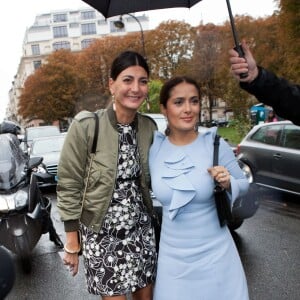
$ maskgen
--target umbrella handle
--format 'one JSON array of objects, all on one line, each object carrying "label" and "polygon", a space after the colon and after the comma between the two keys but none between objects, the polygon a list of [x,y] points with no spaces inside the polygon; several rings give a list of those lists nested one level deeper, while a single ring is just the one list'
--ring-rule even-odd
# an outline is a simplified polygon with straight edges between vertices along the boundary
[{"label": "umbrella handle", "polygon": [[[241,45],[242,44],[237,44],[234,48],[234,49],[239,55],[239,57],[241,57],[245,58],[244,50],[243,49]],[[248,72],[244,73],[242,73],[239,75],[241,79],[249,77],[248,76]]]},{"label": "umbrella handle", "polygon": [[[235,45],[234,50],[238,52],[239,56],[245,58],[245,55],[243,49],[241,45],[238,41],[238,36],[235,25],[230,3],[230,0],[226,0],[228,10],[231,26],[232,31]],[[241,73],[240,76],[240,78],[244,78],[248,77],[248,73]]]}]

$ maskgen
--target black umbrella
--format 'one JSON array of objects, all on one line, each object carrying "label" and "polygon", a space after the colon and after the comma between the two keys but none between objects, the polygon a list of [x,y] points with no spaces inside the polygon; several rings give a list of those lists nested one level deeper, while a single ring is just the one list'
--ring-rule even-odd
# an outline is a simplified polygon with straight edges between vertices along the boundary
[{"label": "black umbrella", "polygon": [[134,12],[145,11],[160,9],[168,8],[183,7],[189,8],[202,0],[189,0],[191,1],[185,0],[116,0],[112,1],[108,0],[107,1],[103,0],[82,0],[100,12],[105,18]]},{"label": "black umbrella", "polygon": [[[190,8],[202,0],[82,0],[97,10],[106,18],[114,16],[126,14],[134,12],[145,11],[160,9],[180,7]],[[235,44],[235,48],[241,57],[245,57],[244,56],[243,50],[239,43],[233,17],[231,10],[230,1],[226,0],[230,19],[233,36]],[[240,76],[247,76],[246,74]]]}]

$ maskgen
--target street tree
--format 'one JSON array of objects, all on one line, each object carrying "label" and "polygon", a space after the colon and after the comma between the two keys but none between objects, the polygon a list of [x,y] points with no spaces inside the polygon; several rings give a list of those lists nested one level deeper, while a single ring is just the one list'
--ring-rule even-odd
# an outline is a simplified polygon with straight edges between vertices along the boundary
[{"label": "street tree", "polygon": [[280,0],[279,7],[280,7],[279,20],[279,30],[280,32],[279,37],[283,47],[284,51],[284,56],[283,75],[291,80],[295,82],[300,82],[300,46],[299,48],[300,40],[300,0]]},{"label": "street tree", "polygon": [[177,74],[182,74],[182,70],[185,68],[186,64],[191,58],[194,46],[194,30],[188,23],[171,20],[163,22],[154,30],[147,32],[147,55],[151,70],[152,78],[160,78],[164,80],[169,78]]},{"label": "street tree", "polygon": [[76,71],[76,57],[77,55],[67,50],[59,50],[49,55],[46,62],[30,76],[26,80],[20,99],[18,112],[23,118],[28,119],[36,118],[43,119],[45,123],[51,123],[56,120],[60,120],[69,117],[73,117],[74,115],[76,104],[82,92],[82,81],[80,75]]}]

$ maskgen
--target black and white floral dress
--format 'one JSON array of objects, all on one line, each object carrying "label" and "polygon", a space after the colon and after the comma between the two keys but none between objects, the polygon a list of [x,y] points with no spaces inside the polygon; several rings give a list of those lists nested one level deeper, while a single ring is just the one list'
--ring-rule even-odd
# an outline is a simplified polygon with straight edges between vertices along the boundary
[{"label": "black and white floral dress", "polygon": [[106,296],[114,296],[126,294],[140,289],[153,282],[155,274],[156,264],[156,256],[154,232],[149,215],[143,202],[139,186],[140,165],[139,164],[139,154],[137,144],[136,132],[132,124],[128,125],[124,125],[118,124],[119,140],[119,151],[117,177],[111,203],[103,222],[102,228],[99,234],[94,232],[81,224],[82,237],[83,241],[83,253],[86,279],[89,293]]}]

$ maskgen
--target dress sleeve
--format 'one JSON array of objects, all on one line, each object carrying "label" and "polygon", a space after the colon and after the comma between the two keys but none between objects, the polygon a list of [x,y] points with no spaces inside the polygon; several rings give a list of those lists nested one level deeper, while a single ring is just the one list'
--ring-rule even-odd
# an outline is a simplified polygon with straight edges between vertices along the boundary
[{"label": "dress sleeve", "polygon": [[247,192],[249,187],[249,183],[240,167],[234,154],[231,148],[228,143],[221,138],[220,140],[219,161],[219,165],[223,166],[229,171],[230,175],[231,187],[231,192],[227,194],[231,197],[232,203],[233,204],[236,199],[240,196],[245,195]]}]

